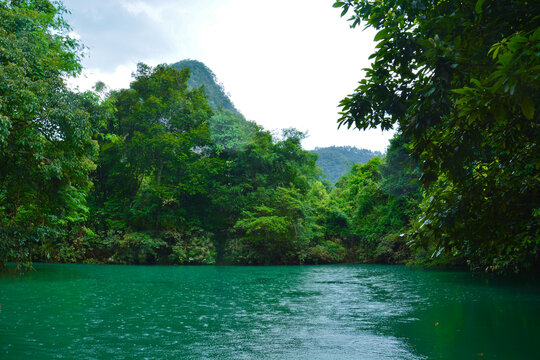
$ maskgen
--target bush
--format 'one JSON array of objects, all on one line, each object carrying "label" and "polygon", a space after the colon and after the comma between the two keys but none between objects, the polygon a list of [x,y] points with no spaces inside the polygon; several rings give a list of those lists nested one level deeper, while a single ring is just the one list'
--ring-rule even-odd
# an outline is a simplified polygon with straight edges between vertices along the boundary
[{"label": "bush", "polygon": [[338,243],[333,241],[328,240],[320,244],[310,248],[308,255],[308,260],[316,264],[321,263],[338,263],[343,261],[345,257],[346,253],[346,249],[342,245]]},{"label": "bush", "polygon": [[213,241],[213,234],[200,229],[195,229],[182,234],[182,233],[170,231],[165,234],[166,237],[172,244],[171,248],[172,252],[168,255],[169,262],[179,264],[187,264],[208,265],[216,263],[216,253]]},{"label": "bush", "polygon": [[388,234],[382,238],[377,247],[375,251],[375,258],[377,263],[392,264],[402,264],[410,258],[411,254],[410,249],[406,243],[406,236],[403,234]]},{"label": "bush", "polygon": [[137,264],[152,264],[157,262],[159,250],[167,245],[161,238],[154,238],[147,234],[135,232],[128,232],[120,240],[118,244],[119,248],[114,258],[122,263]]}]

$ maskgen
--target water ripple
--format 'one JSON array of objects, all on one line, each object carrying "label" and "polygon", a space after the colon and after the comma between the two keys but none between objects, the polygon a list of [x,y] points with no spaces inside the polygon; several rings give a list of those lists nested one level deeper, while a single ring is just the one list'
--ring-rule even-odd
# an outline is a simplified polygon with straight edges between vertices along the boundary
[{"label": "water ripple", "polygon": [[[463,354],[491,353],[505,355],[505,347],[495,343],[483,343],[491,331],[514,327],[538,334],[538,324],[525,321],[505,323],[504,312],[497,311],[499,324],[481,322],[476,315],[483,314],[474,303],[504,311],[509,300],[520,301],[524,312],[512,316],[538,316],[538,288],[516,297],[516,292],[502,293],[498,287],[486,286],[465,274],[412,271],[402,267],[360,266],[284,267],[156,267],[57,265],[37,265],[39,272],[28,278],[0,277],[0,358],[5,360],[26,358],[45,359],[395,359],[467,358]],[[487,336],[476,335],[467,327],[472,325],[476,329],[487,329]],[[456,343],[472,335],[477,343],[465,342],[459,351]],[[522,348],[528,337],[521,335]],[[467,316],[472,316],[471,325],[467,321]],[[472,300],[463,305],[463,299]]]}]

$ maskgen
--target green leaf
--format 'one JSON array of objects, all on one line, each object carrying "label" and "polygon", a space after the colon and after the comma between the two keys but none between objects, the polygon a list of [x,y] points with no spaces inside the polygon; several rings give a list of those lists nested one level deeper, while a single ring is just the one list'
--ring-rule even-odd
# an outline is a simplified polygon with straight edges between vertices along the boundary
[{"label": "green leaf", "polygon": [[533,41],[535,40],[539,40],[540,38],[540,27],[538,27],[533,34],[530,39]]},{"label": "green leaf", "polygon": [[462,94],[464,95],[472,93],[474,90],[473,88],[467,87],[462,87],[464,88],[454,89],[450,90],[454,93],[458,94]]},{"label": "green leaf", "polygon": [[374,38],[374,41],[378,41],[385,38],[389,35],[389,30],[390,29],[387,28],[383,29],[376,34]]},{"label": "green leaf", "polygon": [[334,6],[332,7],[337,8],[341,7],[345,4],[343,2],[339,1],[338,1],[332,5]]},{"label": "green leaf", "polygon": [[475,11],[477,14],[481,14],[483,10],[482,7],[485,1],[486,0],[478,0],[475,6]]},{"label": "green leaf", "polygon": [[501,64],[501,65],[506,66],[510,63],[513,57],[513,54],[508,52],[507,53],[501,54],[498,58],[498,59]]},{"label": "green leaf", "polygon": [[436,90],[436,89],[437,88],[433,87],[427,91],[424,96],[427,97],[428,97],[433,94]]},{"label": "green leaf", "polygon": [[475,79],[476,78],[471,78],[471,83],[472,83],[478,87],[480,87],[478,88],[482,87],[482,85],[479,80]]},{"label": "green leaf", "polygon": [[521,36],[518,35],[511,38],[511,42],[524,43],[528,42],[530,40],[527,37]]},{"label": "green leaf", "polygon": [[493,53],[492,59],[496,59],[498,54],[501,47],[502,46],[498,46],[491,49],[494,50]]}]

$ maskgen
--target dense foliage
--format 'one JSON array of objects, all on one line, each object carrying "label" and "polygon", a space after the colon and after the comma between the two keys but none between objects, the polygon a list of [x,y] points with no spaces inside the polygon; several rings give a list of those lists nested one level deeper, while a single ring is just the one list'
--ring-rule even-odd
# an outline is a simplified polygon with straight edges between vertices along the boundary
[{"label": "dense foliage", "polygon": [[[305,134],[289,128],[276,136],[244,118],[232,104],[206,65],[192,60],[152,68],[140,63],[129,88],[107,93],[102,83],[96,85],[95,92],[78,93],[67,89],[64,78],[78,74],[80,45],[70,37],[61,4],[41,1],[0,1],[0,266],[11,260],[21,265],[36,261],[143,264],[289,264],[355,262],[402,263],[413,260],[422,263],[468,263],[471,269],[506,272],[537,267],[539,242],[539,181],[538,120],[540,32],[535,13],[522,1],[499,2],[337,1],[334,6],[354,11],[353,27],[363,21],[379,30],[374,61],[355,93],[342,101],[342,126],[399,128],[385,155],[348,147],[305,151],[300,145]],[[317,163],[317,153],[321,166],[336,186],[325,179]]]},{"label": "dense foliage", "polygon": [[328,180],[334,185],[340,177],[347,172],[348,172],[353,164],[363,164],[367,162],[372,158],[376,156],[382,156],[381,152],[364,149],[360,149],[350,146],[329,146],[331,147],[320,148],[310,151],[318,155],[317,164],[322,170]]},{"label": "dense foliage", "polygon": [[411,254],[406,243],[408,239],[405,235],[409,227],[410,222],[418,213],[418,206],[421,196],[421,191],[418,183],[413,183],[417,176],[417,165],[408,155],[406,142],[402,135],[398,134],[392,141],[385,158],[375,157],[363,165],[357,164],[337,182],[336,187],[332,194],[332,202],[335,208],[340,209],[346,220],[347,227],[346,232],[347,246],[356,251],[355,258],[365,262],[400,263],[411,258]]},{"label": "dense foliage", "polygon": [[41,251],[43,256],[49,256],[48,248],[67,235],[80,231],[88,213],[84,198],[90,187],[89,174],[95,167],[93,160],[97,154],[98,147],[92,137],[94,131],[106,116],[107,110],[101,109],[97,96],[90,93],[77,94],[67,89],[63,78],[79,73],[80,68],[78,56],[79,44],[68,35],[69,27],[62,20],[62,8],[57,8],[47,1],[0,1],[0,264],[9,259],[24,264],[36,256],[35,251]]},{"label": "dense foliage", "polygon": [[[81,94],[93,100],[84,114],[94,116],[100,123],[85,123],[85,130],[91,143],[100,146],[94,170],[85,177],[87,186],[81,190],[77,201],[85,205],[83,214],[59,228],[42,223],[47,232],[35,236],[34,243],[24,243],[20,248],[29,252],[28,259],[43,261],[143,264],[203,264],[226,263],[251,264],[284,264],[352,262],[362,261],[403,262],[407,257],[398,240],[381,250],[377,245],[388,232],[385,227],[389,220],[393,226],[389,231],[396,233],[408,220],[407,215],[392,214],[399,219],[383,220],[376,230],[363,228],[356,206],[359,197],[371,196],[372,188],[358,185],[367,170],[354,170],[334,189],[320,181],[322,173],[316,165],[316,155],[302,149],[301,144],[304,135],[294,129],[285,129],[279,137],[265,131],[239,114],[228,111],[212,111],[204,87],[192,88],[188,87],[189,69],[179,71],[165,64],[152,68],[140,63],[129,88],[100,95]],[[372,223],[379,214],[398,209],[401,203],[385,187],[375,199],[377,212],[367,221]],[[369,168],[377,174],[370,183],[377,190],[388,177],[384,169],[388,167],[392,174],[401,171],[401,166],[377,158]],[[8,253],[4,260],[21,260]]]},{"label": "dense foliage", "polygon": [[502,1],[469,0],[465,1],[384,1],[348,0],[335,2],[334,7],[343,7],[342,16],[352,10],[352,27],[362,23],[377,30],[375,38],[378,43],[371,66],[353,94],[342,101],[342,124],[363,129],[379,126],[390,129],[395,123],[410,140],[410,152],[418,160],[422,170],[421,180],[427,191],[421,206],[422,212],[412,232],[412,241],[421,249],[446,258],[465,259],[471,268],[498,272],[517,271],[533,267],[539,261],[540,233],[539,175],[540,163],[539,139],[540,57],[540,30],[537,3],[522,0]]}]

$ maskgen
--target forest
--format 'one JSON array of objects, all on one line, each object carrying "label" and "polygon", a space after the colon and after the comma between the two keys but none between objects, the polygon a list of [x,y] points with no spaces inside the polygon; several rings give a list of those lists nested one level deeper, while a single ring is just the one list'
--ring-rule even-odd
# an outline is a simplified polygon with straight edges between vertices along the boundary
[{"label": "forest", "polygon": [[341,101],[341,116],[336,127],[398,129],[385,152],[355,164],[340,177],[327,180],[317,165],[318,155],[301,147],[304,134],[291,127],[276,135],[249,121],[235,108],[210,69],[194,60],[156,66],[138,65],[129,88],[111,91],[101,82],[91,91],[81,92],[68,88],[66,79],[80,74],[82,45],[70,33],[62,5],[45,0],[0,0],[0,268],[14,262],[21,269],[31,268],[32,262],[107,264],[296,264],[363,263],[464,266],[472,271],[508,274],[540,270],[540,153],[539,149],[540,33],[538,7],[526,1],[334,1],[353,27],[368,26],[378,31],[371,65],[355,91]]}]

